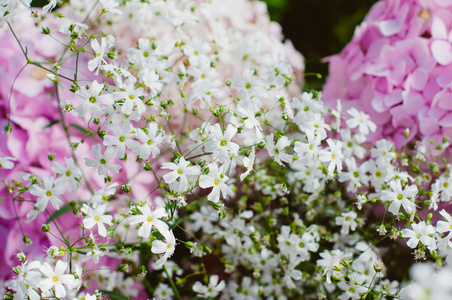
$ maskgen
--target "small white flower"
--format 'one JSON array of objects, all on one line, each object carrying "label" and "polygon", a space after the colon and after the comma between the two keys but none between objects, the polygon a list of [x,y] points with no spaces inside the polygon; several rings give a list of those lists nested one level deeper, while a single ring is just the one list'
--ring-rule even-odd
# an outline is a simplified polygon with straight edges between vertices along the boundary
[{"label": "small white flower", "polygon": [[425,220],[417,224],[413,223],[412,222],[411,226],[413,230],[404,228],[401,235],[405,238],[409,238],[407,245],[411,248],[416,248],[420,240],[425,246],[427,246],[430,251],[437,249],[436,243],[433,235],[435,231],[432,225],[426,225]]},{"label": "small white flower", "polygon": [[110,226],[113,225],[112,221],[113,217],[109,215],[104,214],[106,210],[106,205],[100,205],[94,209],[89,206],[84,204],[81,210],[84,213],[88,216],[84,218],[83,223],[85,228],[90,229],[97,225],[98,227],[98,232],[100,236],[107,237],[107,231],[105,227],[104,223]]},{"label": "small white flower", "polygon": [[209,277],[209,282],[208,286],[204,286],[201,282],[197,281],[195,283],[193,286],[193,291],[197,293],[198,295],[196,296],[203,298],[217,297],[219,294],[225,287],[226,286],[224,281],[219,282],[219,278],[218,275],[213,275]]},{"label": "small white flower", "polygon": [[330,151],[322,149],[319,154],[319,158],[321,162],[327,163],[329,162],[328,166],[328,170],[329,176],[333,174],[335,169],[337,169],[337,172],[340,173],[342,169],[342,159],[344,158],[341,149],[341,142],[339,141],[335,144],[332,139],[327,139],[327,142],[330,148]]},{"label": "small white flower", "polygon": [[2,156],[4,157],[0,157],[0,168],[8,169],[12,169],[14,166],[13,160],[14,161],[18,160],[17,159],[12,157]]},{"label": "small white flower", "polygon": [[164,208],[158,208],[152,212],[150,208],[147,204],[143,206],[137,206],[137,207],[143,215],[135,215],[130,217],[129,222],[132,225],[140,223],[143,223],[138,231],[138,235],[144,238],[149,238],[152,228],[155,227],[162,235],[167,236],[169,235],[169,228],[167,224],[160,219],[168,217],[167,213],[166,213]]},{"label": "small white flower", "polygon": [[352,211],[346,213],[342,213],[342,216],[338,217],[335,218],[336,225],[341,226],[342,224],[341,233],[342,234],[348,234],[350,230],[353,231],[355,230],[358,224],[355,220],[357,216],[356,212]]},{"label": "small white flower", "polygon": [[348,108],[347,112],[351,117],[346,122],[347,126],[350,128],[354,128],[358,127],[359,132],[364,135],[368,135],[370,130],[370,132],[375,132],[377,127],[375,123],[370,119],[369,115],[366,114],[357,110],[357,109],[353,107],[349,109]]},{"label": "small white flower", "polygon": [[212,191],[210,193],[207,197],[208,200],[214,202],[218,202],[220,198],[220,191],[224,199],[233,194],[232,190],[227,184],[228,176],[224,175],[224,165],[221,172],[216,163],[211,163],[209,166],[209,173],[206,175],[201,175],[199,181],[199,186],[204,189],[212,187]]}]

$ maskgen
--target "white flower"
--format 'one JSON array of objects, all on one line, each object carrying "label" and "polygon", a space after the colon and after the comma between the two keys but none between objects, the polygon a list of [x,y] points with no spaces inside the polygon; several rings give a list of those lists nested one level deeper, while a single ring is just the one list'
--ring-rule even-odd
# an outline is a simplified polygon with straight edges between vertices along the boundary
[{"label": "white flower", "polygon": [[209,135],[210,141],[206,143],[205,148],[206,152],[213,152],[213,155],[216,159],[218,156],[218,161],[224,163],[230,161],[230,155],[234,156],[234,157],[238,155],[239,148],[238,144],[231,142],[237,132],[237,128],[230,124],[227,127],[224,135],[219,124],[217,123],[213,126],[209,126]]},{"label": "white flower", "polygon": [[346,213],[342,213],[342,216],[338,217],[336,217],[335,221],[338,226],[342,225],[341,232],[341,234],[348,234],[350,230],[354,231],[356,228],[358,224],[355,220],[357,216],[356,212],[352,211]]},{"label": "white flower", "polygon": [[116,149],[113,147],[108,147],[107,146],[103,156],[101,150],[101,144],[97,144],[92,146],[92,151],[96,159],[85,158],[85,165],[91,167],[97,167],[98,174],[101,175],[108,176],[107,170],[113,171],[112,172],[117,174],[122,167],[118,164],[110,163],[109,160],[115,157]]},{"label": "white flower", "polygon": [[104,223],[110,226],[113,225],[112,221],[113,217],[109,215],[104,214],[106,210],[106,205],[100,205],[94,209],[89,206],[84,204],[81,210],[84,213],[88,216],[84,218],[83,223],[85,228],[90,229],[97,225],[98,227],[98,232],[100,236],[107,237],[107,231],[105,227]]},{"label": "white flower", "polygon": [[366,114],[357,110],[357,109],[353,107],[349,109],[348,108],[347,112],[351,117],[346,122],[347,126],[350,128],[354,128],[358,127],[359,132],[364,135],[368,135],[369,131],[374,132],[376,131],[376,124],[370,119],[369,115]]},{"label": "white flower", "polygon": [[14,167],[14,163],[11,161],[16,161],[17,159],[12,157],[2,156],[4,157],[0,157],[0,168],[8,169],[12,169]]},{"label": "white flower", "polygon": [[243,164],[243,168],[244,167],[248,169],[243,173],[240,176],[240,180],[243,181],[250,173],[253,169],[255,161],[255,147],[253,146],[249,157],[244,157],[242,160]]},{"label": "white flower", "polygon": [[169,235],[169,227],[165,222],[159,219],[169,217],[166,213],[164,208],[158,208],[152,212],[150,208],[147,204],[143,206],[136,206],[141,211],[142,215],[135,215],[130,217],[129,222],[130,224],[135,225],[133,224],[143,223],[138,231],[138,235],[145,238],[149,238],[152,228],[155,227],[162,235],[167,236]]},{"label": "white flower", "polygon": [[180,157],[180,158],[177,164],[173,163],[166,162],[162,164],[162,169],[168,169],[173,171],[162,176],[166,183],[170,184],[174,182],[179,178],[179,190],[181,193],[186,191],[188,187],[188,176],[194,176],[199,175],[201,170],[200,166],[196,165],[194,166],[190,166],[190,161],[186,161],[184,157]]},{"label": "white flower", "polygon": [[416,248],[420,240],[425,246],[427,246],[430,251],[437,249],[436,243],[433,235],[435,231],[432,225],[426,225],[425,220],[417,224],[413,223],[412,222],[411,226],[413,230],[404,228],[401,235],[405,238],[409,238],[407,245],[411,248]]},{"label": "white flower", "polygon": [[382,202],[383,201],[393,201],[390,205],[388,210],[394,215],[398,215],[401,204],[408,214],[412,213],[417,209],[413,201],[417,194],[418,190],[416,185],[412,185],[402,190],[401,180],[397,179],[390,182],[389,184],[392,190],[393,191],[387,190],[383,190],[380,198]]},{"label": "white flower", "polygon": [[320,161],[328,163],[329,162],[328,166],[328,170],[329,176],[333,174],[335,169],[337,169],[337,172],[340,173],[342,169],[342,163],[343,155],[341,149],[341,142],[339,141],[335,144],[332,139],[327,139],[327,142],[330,148],[330,151],[322,149],[319,154],[319,157]]},{"label": "white flower", "polygon": [[108,134],[104,136],[103,144],[106,146],[116,146],[116,158],[120,159],[124,158],[126,147],[131,147],[133,144],[131,138],[130,140],[131,134],[130,126],[125,122],[122,129],[119,125],[113,125],[109,128],[113,131],[114,135],[108,135]]},{"label": "white flower", "polygon": [[50,201],[55,209],[59,209],[63,203],[63,202],[58,196],[64,193],[66,189],[63,184],[65,180],[61,179],[54,180],[53,176],[46,176],[43,180],[44,188],[42,188],[36,184],[31,187],[30,192],[33,196],[38,196],[37,201],[35,206],[41,211],[45,210],[49,202]]},{"label": "white flower", "polygon": [[107,49],[111,47],[113,44],[114,38],[113,40],[111,35],[106,38],[102,36],[101,43],[100,45],[96,38],[91,41],[91,48],[95,51],[94,58],[88,62],[88,68],[91,72],[92,71],[96,70],[95,75],[99,75],[98,74],[103,62],[104,63],[106,64],[104,57],[107,52]]},{"label": "white flower", "polygon": [[341,264],[342,260],[351,258],[353,254],[349,253],[345,254],[345,253],[338,249],[335,249],[330,252],[327,250],[323,250],[325,251],[319,254],[323,258],[319,260],[317,260],[317,265],[318,265],[324,268],[324,275],[326,275],[328,284],[329,283],[331,283],[331,279],[332,273],[333,271],[337,272],[337,270],[341,270],[342,268]]},{"label": "white flower", "polygon": [[164,234],[164,237],[166,241],[165,242],[158,240],[153,241],[152,244],[151,252],[155,254],[163,254],[163,256],[153,264],[157,268],[161,267],[174,252],[175,251],[176,241],[172,230],[165,236]]},{"label": "white flower", "polygon": [[152,121],[149,125],[146,134],[140,127],[135,135],[136,138],[144,144],[137,143],[139,142],[134,143],[131,147],[133,152],[143,159],[148,159],[150,155],[154,158],[160,153],[160,149],[157,147],[163,142],[163,135],[159,131],[158,124]]},{"label": "white flower", "polygon": [[63,284],[67,286],[70,289],[74,287],[78,284],[78,280],[75,279],[74,275],[68,274],[64,274],[65,270],[66,270],[68,265],[64,262],[59,260],[56,265],[54,270],[46,261],[40,266],[40,270],[46,278],[41,281],[38,286],[44,293],[49,291],[50,289],[54,288],[55,296],[58,298],[64,298],[67,293],[66,289]]},{"label": "white flower", "polygon": [[228,176],[224,175],[224,166],[221,171],[221,173],[216,163],[211,163],[209,166],[209,173],[206,175],[201,175],[199,181],[199,186],[204,189],[208,188],[213,187],[212,191],[210,193],[207,197],[208,200],[214,202],[218,202],[220,198],[220,190],[224,199],[233,194],[232,190],[227,184]]},{"label": "white flower", "polygon": [[74,160],[71,158],[64,157],[65,163],[66,163],[66,167],[65,167],[60,163],[55,161],[51,169],[54,172],[62,175],[60,178],[64,179],[64,182],[68,181],[69,185],[69,190],[71,193],[75,193],[78,189],[80,186],[80,182],[82,175],[82,173],[80,169],[74,164]]},{"label": "white flower", "polygon": [[196,292],[198,297],[204,298],[217,297],[219,294],[225,287],[226,286],[224,281],[219,282],[219,278],[218,275],[211,275],[209,279],[209,283],[208,286],[204,286],[201,282],[197,281],[195,283],[193,286],[193,291]]},{"label": "white flower", "polygon": [[316,158],[319,153],[319,148],[321,141],[321,139],[319,135],[315,135],[314,131],[310,129],[306,129],[305,134],[306,132],[307,142],[304,142],[296,141],[294,145],[294,150],[300,158],[301,159],[305,159],[303,160],[304,162],[306,159],[310,160],[308,159]]},{"label": "white flower", "polygon": [[96,80],[92,82],[91,86],[88,90],[84,87],[75,92],[77,96],[84,100],[84,101],[74,109],[78,113],[79,117],[83,117],[87,111],[91,109],[91,118],[103,114],[102,107],[105,105],[112,105],[113,101],[110,94],[105,95],[101,95],[104,85],[100,83],[99,84]]},{"label": "white flower", "polygon": [[116,188],[119,184],[115,182],[106,187],[96,191],[93,196],[89,199],[88,204],[92,205],[94,208],[100,205],[103,201],[107,201],[108,200],[108,196],[113,196],[116,192]]},{"label": "white flower", "polygon": [[100,4],[101,3],[104,10],[111,13],[121,15],[122,13],[122,11],[116,8],[117,6],[118,8],[119,4],[117,1],[113,0],[100,0]]},{"label": "white flower", "polygon": [[139,98],[145,95],[144,89],[140,87],[136,89],[133,83],[129,84],[122,85],[122,91],[116,92],[112,95],[113,99],[116,100],[124,99],[125,100],[122,106],[121,111],[125,114],[130,115],[135,107],[139,115],[141,115],[147,110],[141,98]]},{"label": "white flower", "polygon": [[283,165],[283,162],[290,163],[291,163],[293,159],[293,155],[288,154],[284,153],[284,149],[290,145],[291,143],[289,139],[285,136],[281,137],[275,145],[273,141],[274,135],[273,133],[271,134],[266,136],[265,140],[266,142],[266,148],[269,154],[278,164]]}]

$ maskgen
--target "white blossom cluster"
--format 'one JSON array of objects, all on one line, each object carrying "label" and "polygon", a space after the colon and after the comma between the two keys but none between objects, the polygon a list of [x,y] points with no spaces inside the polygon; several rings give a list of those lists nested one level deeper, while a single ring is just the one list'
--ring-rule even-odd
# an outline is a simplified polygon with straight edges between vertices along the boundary
[{"label": "white blossom cluster", "polygon": [[[47,67],[24,54],[24,62],[48,71],[47,80],[52,80],[61,116],[57,123],[63,128],[71,151],[64,158],[49,153],[47,172],[34,172],[17,157],[0,156],[2,175],[20,168],[13,180],[2,182],[11,203],[27,202],[27,214],[20,222],[35,224],[53,238],[45,258],[19,255],[20,265],[14,268],[15,277],[9,281],[7,297],[14,299],[98,299],[119,294],[135,298],[180,299],[183,292],[203,298],[242,299],[327,299],[397,298],[418,299],[420,289],[428,299],[439,299],[451,291],[439,281],[433,295],[423,281],[415,281],[401,291],[400,278],[392,279],[383,261],[388,255],[381,244],[382,238],[407,239],[399,245],[405,251],[414,249],[414,259],[428,258],[440,265],[450,259],[452,218],[446,210],[438,208],[452,199],[451,175],[446,164],[425,162],[425,152],[421,148],[399,153],[388,140],[370,141],[367,137],[377,128],[369,116],[352,107],[342,112],[340,100],[334,109],[325,108],[319,92],[301,92],[303,60],[288,42],[282,43],[278,25],[269,21],[264,3],[244,0],[91,1],[73,0],[54,11],[57,1],[51,1],[41,10],[31,10],[26,2],[8,1],[0,4],[0,25],[8,24],[13,34],[23,12],[30,13],[45,34],[59,40],[63,46]],[[25,245],[39,242],[22,231]],[[433,214],[438,212],[444,218],[433,225]],[[65,90],[69,96],[60,97],[59,90]],[[445,266],[438,273],[451,274]]]}]

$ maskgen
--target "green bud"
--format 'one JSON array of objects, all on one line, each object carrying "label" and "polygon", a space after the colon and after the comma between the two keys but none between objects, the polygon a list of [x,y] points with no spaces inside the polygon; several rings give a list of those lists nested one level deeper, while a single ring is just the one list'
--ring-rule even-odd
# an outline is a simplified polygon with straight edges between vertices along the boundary
[{"label": "green bud", "polygon": [[127,273],[129,269],[129,266],[126,264],[122,264],[118,266],[118,269],[120,272]]},{"label": "green bud", "polygon": [[198,165],[202,167],[202,168],[206,165],[206,161],[201,159],[198,163]]},{"label": "green bud", "polygon": [[100,119],[96,117],[96,118],[93,119],[93,123],[97,125],[100,123]]},{"label": "green bud", "polygon": [[43,232],[49,232],[51,230],[51,226],[48,224],[43,224],[41,228]]},{"label": "green bud", "polygon": [[109,237],[113,237],[114,235],[115,230],[113,229],[109,229],[107,230],[107,234]]},{"label": "green bud", "polygon": [[195,117],[198,113],[198,108],[194,107],[192,110],[193,115],[195,115]]},{"label": "green bud", "polygon": [[116,58],[116,53],[112,51],[110,52],[108,52],[107,56],[109,57],[107,58],[114,59]]},{"label": "green bud", "polygon": [[196,248],[196,243],[190,242],[192,241],[189,241],[185,242],[185,244],[186,248],[190,249],[190,250],[194,248],[195,246]]},{"label": "green bud", "polygon": [[25,236],[24,234],[23,241],[26,245],[31,245],[32,243],[32,241],[29,236]]},{"label": "green bud", "polygon": [[219,218],[221,219],[225,219],[227,217],[227,213],[226,212],[224,209],[222,209],[217,213],[219,214]]},{"label": "green bud", "polygon": [[265,148],[266,144],[265,142],[261,141],[258,145],[259,148],[261,149]]},{"label": "green bud", "polygon": [[48,153],[48,159],[51,161],[53,161],[55,157],[55,154],[53,153]]},{"label": "green bud", "polygon": [[143,167],[144,170],[149,171],[153,170],[152,165],[148,162],[146,162]]},{"label": "green bud", "polygon": [[131,186],[129,184],[125,184],[121,186],[123,187],[122,188],[124,192],[129,193],[130,193],[131,189]]},{"label": "green bud", "polygon": [[226,80],[225,84],[229,87],[231,86],[232,82],[230,80]]},{"label": "green bud", "polygon": [[47,35],[50,34],[50,29],[47,27],[42,27],[42,30],[43,34]]},{"label": "green bud", "polygon": [[340,280],[339,276],[335,275],[333,275],[332,278],[333,279],[337,281],[341,281]]},{"label": "green bud", "polygon": [[6,134],[10,134],[12,131],[12,126],[9,124],[5,126],[4,129],[4,133]]},{"label": "green bud", "polygon": [[212,202],[211,204],[214,209],[218,211],[222,209],[223,209],[224,205],[223,203],[214,203]]}]

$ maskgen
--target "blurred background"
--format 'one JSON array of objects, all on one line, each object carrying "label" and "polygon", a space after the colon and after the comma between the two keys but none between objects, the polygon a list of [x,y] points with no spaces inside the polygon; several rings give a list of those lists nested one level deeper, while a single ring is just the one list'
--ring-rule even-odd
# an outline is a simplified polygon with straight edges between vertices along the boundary
[{"label": "blurred background", "polygon": [[[291,40],[297,50],[301,52],[305,58],[306,69],[306,73],[316,73],[322,76],[320,79],[315,76],[307,76],[305,79],[306,82],[305,89],[321,89],[328,73],[328,64],[321,62],[324,57],[339,53],[352,38],[355,27],[359,25],[371,7],[378,0],[260,0],[266,2],[271,19],[281,24],[286,38]],[[49,2],[47,0],[32,0],[32,6],[41,7]]]},{"label": "blurred background", "polygon": [[278,22],[282,25],[284,34],[286,38],[291,40],[297,50],[301,52],[305,58],[306,69],[306,73],[317,73],[322,75],[321,80],[314,76],[309,76],[305,77],[306,83],[305,89],[321,89],[328,73],[328,64],[320,62],[324,57],[339,53],[352,38],[355,27],[360,24],[369,10],[376,0],[262,0],[267,3],[271,19]]}]

